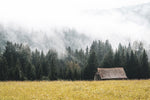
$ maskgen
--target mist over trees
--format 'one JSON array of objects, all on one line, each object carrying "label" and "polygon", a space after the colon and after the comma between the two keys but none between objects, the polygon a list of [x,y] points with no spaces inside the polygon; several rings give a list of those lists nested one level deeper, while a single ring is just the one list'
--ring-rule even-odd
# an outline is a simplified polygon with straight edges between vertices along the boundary
[{"label": "mist over trees", "polygon": [[17,27],[10,25],[4,25],[0,23],[0,49],[2,52],[5,48],[6,44],[7,41],[11,41],[14,43],[19,43],[28,44],[29,47],[30,45],[31,50],[35,50],[37,48],[39,51],[48,52],[49,48],[57,50],[58,56],[61,56],[63,52],[65,54],[66,50],[67,49],[65,48],[70,46],[72,50],[79,49],[82,47],[84,49],[86,48],[86,44],[87,45],[93,41],[87,36],[86,35],[79,32],[74,29],[67,28],[59,29],[52,29],[48,31],[44,30],[29,29],[22,27]]},{"label": "mist over trees", "polygon": [[111,45],[107,39],[105,42],[99,40],[97,41],[93,41],[93,42],[90,47],[87,46],[86,50],[80,49],[72,49],[72,47],[67,47],[66,49],[67,55],[61,58],[58,57],[58,53],[54,49],[50,49],[47,53],[45,53],[36,49],[35,51],[31,51],[30,47],[27,45],[20,44],[9,42],[7,42],[5,48],[0,54],[0,80],[93,80],[95,72],[97,71],[97,68],[105,68],[122,67],[124,68],[129,79],[145,79],[150,78],[150,69],[147,54],[141,42],[140,43],[136,43],[136,50],[129,42],[129,46],[124,46],[121,44],[118,45],[118,50],[117,48],[114,52]]}]

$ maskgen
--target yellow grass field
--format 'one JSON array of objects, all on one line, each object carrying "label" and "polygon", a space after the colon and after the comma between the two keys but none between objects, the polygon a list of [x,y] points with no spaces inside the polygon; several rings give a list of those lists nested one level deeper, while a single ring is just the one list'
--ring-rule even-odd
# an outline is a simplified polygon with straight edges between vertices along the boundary
[{"label": "yellow grass field", "polygon": [[11,81],[7,82],[0,82],[0,100],[150,100],[150,80],[111,80],[109,81],[36,81],[14,82]]}]

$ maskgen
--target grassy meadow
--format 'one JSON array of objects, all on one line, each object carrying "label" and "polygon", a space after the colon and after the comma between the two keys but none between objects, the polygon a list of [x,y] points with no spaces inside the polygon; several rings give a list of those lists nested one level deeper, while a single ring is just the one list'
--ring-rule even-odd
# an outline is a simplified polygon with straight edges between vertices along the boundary
[{"label": "grassy meadow", "polygon": [[0,82],[0,100],[150,100],[150,80],[110,80],[108,81],[25,81],[21,82],[13,81],[4,82]]}]

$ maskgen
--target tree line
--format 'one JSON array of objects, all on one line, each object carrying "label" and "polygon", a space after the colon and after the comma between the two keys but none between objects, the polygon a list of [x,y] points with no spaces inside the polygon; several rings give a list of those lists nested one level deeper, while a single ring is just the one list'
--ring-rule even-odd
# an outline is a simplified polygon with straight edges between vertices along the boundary
[{"label": "tree line", "polygon": [[117,50],[113,51],[112,47],[108,40],[104,42],[99,40],[100,41],[93,41],[93,42],[90,47],[87,46],[86,50],[80,49],[73,50],[70,46],[66,48],[67,55],[61,58],[58,57],[58,53],[54,50],[50,49],[47,53],[42,52],[44,51],[39,51],[36,49],[35,51],[31,51],[30,47],[27,45],[20,44],[9,42],[6,43],[5,49],[0,51],[0,80],[94,80],[94,76],[95,72],[96,74],[97,68],[104,68],[123,67],[129,79],[146,79],[150,77],[150,69],[147,54],[144,48],[142,43],[136,43],[136,48],[133,48],[129,42],[129,46],[124,46],[120,44],[119,44]]}]

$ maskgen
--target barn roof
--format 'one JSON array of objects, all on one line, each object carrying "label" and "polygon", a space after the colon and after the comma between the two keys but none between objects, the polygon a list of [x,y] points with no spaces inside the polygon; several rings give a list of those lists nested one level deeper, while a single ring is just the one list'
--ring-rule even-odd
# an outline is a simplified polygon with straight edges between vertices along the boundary
[{"label": "barn roof", "polygon": [[97,68],[97,70],[98,70],[96,74],[98,74],[99,75],[101,79],[126,79],[127,77],[125,72],[123,68],[121,67],[119,68]]}]

